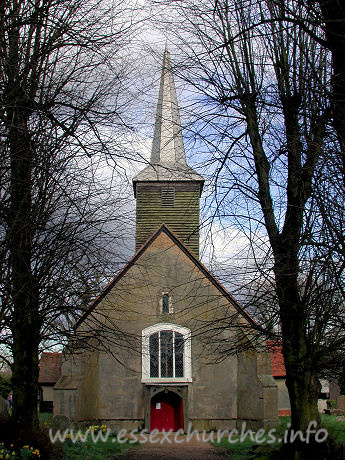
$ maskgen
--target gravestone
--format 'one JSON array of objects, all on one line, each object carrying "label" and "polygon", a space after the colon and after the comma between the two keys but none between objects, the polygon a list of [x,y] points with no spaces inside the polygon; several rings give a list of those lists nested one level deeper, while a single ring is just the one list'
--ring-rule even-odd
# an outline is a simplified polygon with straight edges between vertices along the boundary
[{"label": "gravestone", "polygon": [[0,397],[0,422],[7,421],[8,421],[10,417],[8,403],[4,398]]},{"label": "gravestone", "polygon": [[61,432],[65,431],[67,429],[71,428],[72,425],[69,417],[64,415],[55,415],[52,419],[51,423],[51,427],[53,431],[54,432],[58,430]]},{"label": "gravestone", "polygon": [[336,409],[341,410],[345,413],[345,395],[341,395],[337,398],[336,403]]}]

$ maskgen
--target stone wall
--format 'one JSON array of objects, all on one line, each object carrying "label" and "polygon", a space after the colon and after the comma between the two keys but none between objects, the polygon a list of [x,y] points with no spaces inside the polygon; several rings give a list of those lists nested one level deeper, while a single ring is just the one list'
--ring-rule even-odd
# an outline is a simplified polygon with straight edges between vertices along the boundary
[{"label": "stone wall", "polygon": [[274,426],[279,423],[278,418],[277,403],[278,399],[277,390],[277,386],[271,374],[270,357],[270,353],[258,353],[252,349],[240,354],[238,362],[238,410],[237,414],[238,418],[237,427],[241,428],[242,423],[245,422],[247,428],[258,429],[259,427]]},{"label": "stone wall", "polygon": [[[101,420],[132,428],[140,428],[147,419],[147,385],[141,382],[141,353],[142,331],[149,326],[159,323],[183,325],[191,330],[192,340],[192,382],[170,382],[172,386],[185,385],[188,389],[183,397],[188,408],[188,418],[197,429],[234,428],[237,419],[250,420],[258,426],[273,417],[274,388],[268,380],[264,361],[257,361],[257,355],[254,351],[242,356],[238,365],[236,356],[229,356],[219,361],[219,345],[226,340],[237,341],[237,335],[247,321],[238,312],[234,306],[214,284],[172,240],[166,233],[162,232],[141,256],[117,282],[115,286],[102,298],[95,309],[78,328],[80,334],[104,322],[102,341],[106,342],[103,350],[85,354],[74,363],[68,362],[63,363],[63,375],[56,387],[56,413],[65,413],[75,420]],[[170,292],[172,312],[163,314],[160,301],[163,292]],[[225,329],[214,336],[213,323]],[[227,326],[229,321],[233,322],[230,330]]]}]

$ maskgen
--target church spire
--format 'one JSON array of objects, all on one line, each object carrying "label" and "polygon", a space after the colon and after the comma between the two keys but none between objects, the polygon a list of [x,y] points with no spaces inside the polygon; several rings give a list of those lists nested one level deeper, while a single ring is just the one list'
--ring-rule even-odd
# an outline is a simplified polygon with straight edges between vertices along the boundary
[{"label": "church spire", "polygon": [[186,158],[184,148],[179,110],[177,100],[176,90],[171,66],[170,55],[167,44],[166,45],[163,60],[157,106],[151,155],[151,164],[172,164],[176,163],[182,165],[186,165]]},{"label": "church spire", "polygon": [[137,174],[133,179],[134,194],[136,195],[136,187],[138,182],[167,181],[196,181],[201,184],[200,193],[205,179],[187,165],[184,147],[181,124],[175,86],[170,59],[170,54],[166,45],[164,53],[156,113],[153,138],[150,161],[149,165]]},{"label": "church spire", "polygon": [[199,201],[205,179],[187,165],[183,141],[181,124],[175,86],[171,66],[169,53],[166,45],[164,54],[154,129],[150,163],[133,178],[134,193],[137,201],[136,208],[136,250],[163,224],[169,227],[184,244],[198,257],[199,251]]}]

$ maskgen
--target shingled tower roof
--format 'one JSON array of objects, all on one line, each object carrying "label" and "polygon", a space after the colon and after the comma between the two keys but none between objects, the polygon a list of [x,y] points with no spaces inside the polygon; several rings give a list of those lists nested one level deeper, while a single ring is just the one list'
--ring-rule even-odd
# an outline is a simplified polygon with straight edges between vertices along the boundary
[{"label": "shingled tower roof", "polygon": [[133,178],[134,192],[136,187],[136,182],[165,181],[193,181],[204,182],[203,178],[187,165],[182,133],[180,117],[175,85],[171,65],[170,54],[166,45],[163,59],[163,63],[161,75],[152,146],[151,153],[150,164]]}]

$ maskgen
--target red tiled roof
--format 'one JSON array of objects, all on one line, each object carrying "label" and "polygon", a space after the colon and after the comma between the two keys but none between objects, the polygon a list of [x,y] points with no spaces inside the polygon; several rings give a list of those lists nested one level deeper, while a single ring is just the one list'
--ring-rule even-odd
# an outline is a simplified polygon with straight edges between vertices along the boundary
[{"label": "red tiled roof", "polygon": [[40,384],[49,383],[56,383],[61,376],[62,370],[62,353],[56,352],[43,352],[39,364],[39,377],[38,381]]},{"label": "red tiled roof", "polygon": [[282,351],[282,345],[276,342],[272,341],[268,341],[267,344],[270,350],[271,354],[271,364],[272,376],[275,377],[285,377],[286,373]]}]

